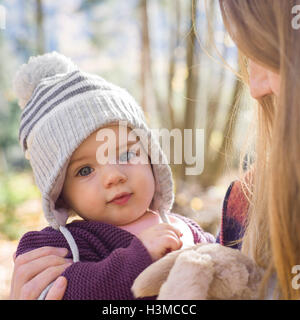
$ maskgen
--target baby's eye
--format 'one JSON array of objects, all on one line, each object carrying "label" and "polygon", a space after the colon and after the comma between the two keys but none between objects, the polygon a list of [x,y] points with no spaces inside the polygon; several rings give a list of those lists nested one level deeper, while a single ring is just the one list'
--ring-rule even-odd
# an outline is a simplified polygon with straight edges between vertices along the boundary
[{"label": "baby's eye", "polygon": [[77,175],[83,176],[87,176],[91,173],[93,169],[91,167],[87,166],[86,166],[82,168],[78,171]]},{"label": "baby's eye", "polygon": [[123,153],[122,153],[119,157],[120,162],[129,162],[131,158],[135,157],[136,155],[136,153],[131,151],[127,151]]}]

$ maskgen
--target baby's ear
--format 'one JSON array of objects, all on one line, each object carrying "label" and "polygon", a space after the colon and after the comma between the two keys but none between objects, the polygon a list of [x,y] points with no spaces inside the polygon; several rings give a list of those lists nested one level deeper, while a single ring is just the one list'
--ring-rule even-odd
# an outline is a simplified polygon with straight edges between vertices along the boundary
[{"label": "baby's ear", "polygon": [[55,207],[58,208],[70,209],[70,207],[64,200],[62,196],[63,195],[60,195],[57,200],[55,204]]}]

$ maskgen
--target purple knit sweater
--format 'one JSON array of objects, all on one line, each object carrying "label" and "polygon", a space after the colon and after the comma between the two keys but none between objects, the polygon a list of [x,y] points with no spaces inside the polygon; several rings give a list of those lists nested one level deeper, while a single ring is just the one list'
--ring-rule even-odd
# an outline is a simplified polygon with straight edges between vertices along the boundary
[{"label": "purple knit sweater", "polygon": [[[75,240],[79,250],[80,262],[74,263],[63,272],[68,281],[68,285],[63,299],[70,300],[119,300],[134,299],[131,290],[132,285],[136,277],[147,267],[153,262],[147,250],[139,239],[131,233],[112,225],[93,221],[74,221],[66,226]],[[69,248],[68,244],[61,232],[57,231],[50,227],[48,227],[40,231],[34,231],[26,233],[21,239],[17,249],[17,256],[34,249],[45,246],[49,246]],[[176,215],[187,223],[192,231],[195,243],[204,242],[215,242],[214,237],[208,233],[206,233],[194,222],[188,218]],[[66,258],[72,258],[70,250]]]}]

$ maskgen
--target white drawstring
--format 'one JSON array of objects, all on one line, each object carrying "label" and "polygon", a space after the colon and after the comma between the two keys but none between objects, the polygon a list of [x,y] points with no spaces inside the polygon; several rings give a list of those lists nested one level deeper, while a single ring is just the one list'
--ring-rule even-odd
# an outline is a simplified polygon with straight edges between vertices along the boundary
[{"label": "white drawstring", "polygon": [[[59,229],[60,231],[64,236],[71,250],[73,259],[73,262],[77,262],[80,261],[79,258],[79,251],[76,243],[72,235],[68,229],[64,226],[60,226]],[[48,285],[42,292],[38,298],[38,300],[44,300],[48,292],[52,286],[54,282],[54,281]],[[167,214],[165,212],[161,212],[159,215],[164,223],[166,223],[170,224],[170,221]],[[159,214],[158,213],[150,209],[147,209],[147,211],[157,214]]]},{"label": "white drawstring", "polygon": [[[79,258],[79,251],[76,243],[72,235],[68,229],[64,226],[60,226],[59,229],[64,236],[71,250],[72,256],[73,258],[73,262],[77,262],[80,261]],[[54,281],[48,285],[42,292],[38,298],[38,300],[44,300],[47,294],[55,281]]]},{"label": "white drawstring", "polygon": [[166,223],[170,224],[170,221],[167,213],[163,212],[159,213],[155,211],[148,208],[147,211],[155,214],[159,215],[164,223]]},{"label": "white drawstring", "polygon": [[79,251],[76,243],[72,235],[68,229],[64,226],[60,226],[59,229],[64,236],[68,243],[72,253],[73,258],[73,262],[78,262],[79,260]]}]

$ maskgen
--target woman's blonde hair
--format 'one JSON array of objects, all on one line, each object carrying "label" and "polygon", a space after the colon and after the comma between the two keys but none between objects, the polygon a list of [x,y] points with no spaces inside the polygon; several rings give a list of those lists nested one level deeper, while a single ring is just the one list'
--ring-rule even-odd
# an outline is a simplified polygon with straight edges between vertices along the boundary
[{"label": "woman's blonde hair", "polygon": [[[272,273],[276,273],[278,287],[281,299],[300,299],[300,291],[292,288],[292,267],[300,263],[300,30],[294,29],[292,23],[293,18],[292,7],[300,4],[300,0],[219,0],[222,15],[225,27],[241,53],[246,57],[245,62],[248,58],[281,76],[280,94],[277,100],[275,96],[266,96],[258,100],[257,113],[257,137],[255,145],[255,165],[250,179],[243,181],[244,188],[251,197],[247,226],[243,240],[242,251],[253,257],[259,265],[267,270],[262,286],[262,293],[265,294],[269,279]],[[243,72],[244,81],[248,81],[247,72]]]}]

